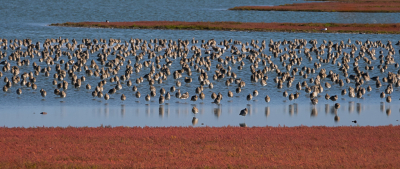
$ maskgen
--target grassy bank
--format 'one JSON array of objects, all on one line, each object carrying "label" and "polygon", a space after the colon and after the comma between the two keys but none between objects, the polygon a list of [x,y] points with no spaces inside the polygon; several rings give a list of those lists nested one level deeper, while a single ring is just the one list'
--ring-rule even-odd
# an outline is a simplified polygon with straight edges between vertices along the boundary
[{"label": "grassy bank", "polygon": [[[97,28],[109,28],[132,29],[166,29],[189,30],[213,30],[236,31],[269,31],[292,32],[316,32],[339,33],[370,33],[393,34],[400,34],[400,24],[348,24],[326,23],[258,23],[236,22],[192,22],[170,21],[136,21],[134,22],[79,22],[75,23],[71,22],[50,24],[50,26],[82,27]],[[328,29],[326,31],[322,31],[323,27]]]},{"label": "grassy bank", "polygon": [[400,168],[400,143],[400,126],[384,126],[380,127],[268,127],[240,128],[236,127],[204,128],[171,127],[161,128],[129,128],[125,127],[107,128],[0,128],[0,168],[125,168],[129,167],[136,168],[236,168],[267,168],[271,167],[286,168]]},{"label": "grassy bank", "polygon": [[396,13],[400,12],[400,1],[394,0],[379,0],[375,1],[365,0],[330,0],[332,1],[318,0],[323,2],[299,3],[290,4],[286,4],[278,6],[240,6],[229,9],[232,10],[248,10],[271,11],[297,11],[320,12],[360,12],[381,13],[391,13],[396,12]]}]

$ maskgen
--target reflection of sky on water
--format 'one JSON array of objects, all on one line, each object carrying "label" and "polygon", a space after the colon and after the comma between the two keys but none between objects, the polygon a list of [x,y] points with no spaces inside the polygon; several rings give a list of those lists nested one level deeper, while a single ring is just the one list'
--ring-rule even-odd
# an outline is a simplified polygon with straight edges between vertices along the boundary
[{"label": "reflection of sky on water", "polygon": [[[212,105],[199,104],[195,105],[199,108],[199,113],[195,115],[190,111],[194,105],[187,103],[159,105],[154,103],[146,104],[113,106],[108,104],[102,104],[99,106],[70,106],[61,104],[58,106],[25,106],[13,107],[3,106],[0,110],[0,124],[4,126],[11,127],[56,126],[88,126],[93,127],[102,125],[121,126],[192,126],[193,117],[197,117],[197,124],[194,126],[237,126],[241,123],[245,123],[248,127],[255,126],[298,126],[302,125],[309,126],[340,126],[357,125],[350,121],[357,120],[358,124],[363,126],[368,125],[374,126],[381,125],[398,124],[400,105],[390,103],[366,104],[351,102],[342,102],[339,109],[335,109],[333,103],[321,104],[314,106],[310,104],[304,104],[290,103],[279,105],[257,104],[241,106],[232,104]],[[249,114],[245,117],[239,115],[239,111],[245,107],[249,108]],[[336,115],[340,117],[340,121],[336,122],[334,119]],[[47,111],[48,115],[39,115],[43,111]]]}]

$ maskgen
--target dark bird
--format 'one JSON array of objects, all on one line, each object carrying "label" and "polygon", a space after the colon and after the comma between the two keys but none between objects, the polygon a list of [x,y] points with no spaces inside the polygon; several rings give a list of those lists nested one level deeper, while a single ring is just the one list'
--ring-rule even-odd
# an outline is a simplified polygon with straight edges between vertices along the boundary
[{"label": "dark bird", "polygon": [[248,109],[246,107],[245,109],[241,110],[239,115],[244,116],[246,116],[248,112]]}]

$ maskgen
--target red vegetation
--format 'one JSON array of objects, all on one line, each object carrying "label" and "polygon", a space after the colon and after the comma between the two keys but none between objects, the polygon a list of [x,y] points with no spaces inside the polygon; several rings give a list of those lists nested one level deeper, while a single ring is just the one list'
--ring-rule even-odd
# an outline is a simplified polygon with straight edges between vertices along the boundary
[{"label": "red vegetation", "polygon": [[158,128],[127,128],[123,127],[111,128],[0,128],[0,168],[117,168],[205,168],[209,167],[224,168],[228,167],[237,168],[265,168],[269,167],[288,168],[400,168],[400,126],[384,126],[380,127],[266,127],[244,128],[233,127],[211,128],[190,128],[180,127]]},{"label": "red vegetation", "polygon": [[377,0],[373,1],[369,0],[331,0],[336,2],[324,2],[302,3],[288,4],[277,6],[241,6],[232,8],[229,10],[250,10],[271,11],[299,11],[322,12],[400,12],[400,2],[396,0]]},{"label": "red vegetation", "polygon": [[[192,22],[170,21],[136,21],[134,22],[82,22],[74,23],[70,22],[58,24],[51,24],[51,26],[59,26],[82,27],[114,28],[129,29],[141,28],[146,29],[178,29],[201,30],[227,30],[250,31],[275,31],[298,32],[314,32],[345,33],[385,33],[400,34],[400,24],[348,24],[326,23],[257,23],[235,22]],[[320,31],[324,28],[328,28],[327,31]]]}]

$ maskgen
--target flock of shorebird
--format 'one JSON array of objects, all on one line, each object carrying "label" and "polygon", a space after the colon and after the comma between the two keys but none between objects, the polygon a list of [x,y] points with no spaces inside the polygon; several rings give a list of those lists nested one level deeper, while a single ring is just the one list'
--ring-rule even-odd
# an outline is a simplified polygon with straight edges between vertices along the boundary
[{"label": "flock of shorebird", "polygon": [[[69,85],[75,88],[80,88],[85,82],[87,76],[94,76],[99,81],[95,84],[86,83],[85,88],[92,91],[92,96],[107,100],[119,90],[125,87],[131,88],[136,98],[141,98],[141,93],[148,93],[144,100],[149,101],[158,95],[159,105],[170,99],[173,94],[179,99],[202,100],[206,98],[205,90],[212,90],[215,85],[233,86],[235,91],[227,91],[226,96],[230,98],[243,91],[247,83],[259,84],[256,88],[247,94],[247,102],[259,95],[260,86],[267,86],[270,76],[273,82],[271,87],[285,90],[282,95],[290,100],[300,99],[302,90],[313,105],[318,104],[318,97],[323,95],[324,90],[336,86],[341,92],[336,95],[325,94],[325,99],[335,101],[339,100],[339,95],[360,98],[374,89],[367,82],[371,80],[375,82],[374,88],[385,88],[380,96],[390,103],[394,87],[400,87],[400,70],[396,72],[386,71],[392,66],[397,69],[399,65],[394,58],[396,52],[391,41],[385,43],[381,41],[356,41],[352,44],[350,39],[336,43],[324,40],[319,45],[317,40],[295,39],[291,41],[253,40],[249,43],[231,39],[218,42],[214,39],[206,40],[179,40],[153,39],[147,40],[130,38],[127,42],[119,39],[82,39],[81,43],[74,39],[46,39],[42,45],[40,41],[35,43],[30,39],[14,40],[0,39],[0,54],[2,69],[0,77],[4,76],[3,92],[7,92],[15,86],[17,95],[23,94],[23,89],[30,88],[34,90],[40,88],[41,97],[47,97],[47,91],[36,84],[36,77],[41,76],[53,76],[54,94],[62,98],[66,98]],[[213,103],[220,104],[224,94],[220,92],[210,92]],[[161,84],[173,77],[175,84],[167,88],[156,88],[154,84]],[[182,83],[191,83],[197,80],[190,91],[181,91]],[[374,69],[380,71],[382,77],[369,75]],[[29,67],[33,68],[28,72],[22,72],[20,67]],[[148,86],[148,90],[139,91],[139,85]],[[240,115],[245,116],[248,112],[247,108],[240,111]],[[289,93],[284,89],[296,88],[295,93]],[[266,103],[272,101],[270,96],[264,95]],[[122,101],[126,100],[128,95],[122,94],[120,97]],[[199,112],[196,106],[191,110],[195,114]],[[332,71],[325,68],[328,64],[333,66]],[[338,109],[341,105],[337,102],[334,107]],[[308,66],[302,66],[302,62],[306,62]],[[243,73],[246,69],[250,72]]]}]

